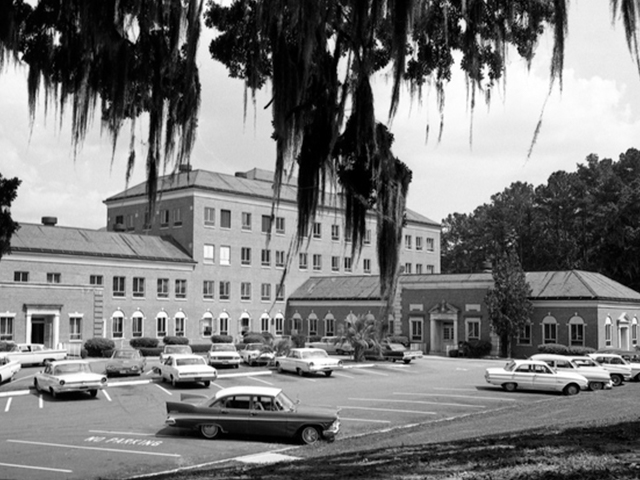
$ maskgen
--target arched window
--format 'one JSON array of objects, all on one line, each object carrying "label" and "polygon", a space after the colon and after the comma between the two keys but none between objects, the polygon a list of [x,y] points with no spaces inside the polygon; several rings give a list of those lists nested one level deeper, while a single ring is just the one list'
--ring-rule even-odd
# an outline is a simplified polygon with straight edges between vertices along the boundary
[{"label": "arched window", "polygon": [[297,312],[295,312],[292,317],[292,330],[290,334],[295,335],[302,332],[302,319],[301,315]]},{"label": "arched window", "polygon": [[144,333],[144,314],[140,311],[135,311],[132,316],[132,337],[137,338],[142,337]]},{"label": "arched window", "polygon": [[124,313],[120,310],[116,310],[112,315],[111,319],[112,329],[112,338],[124,338]]},{"label": "arched window", "polygon": [[310,335],[317,335],[318,333],[318,319],[317,315],[313,312],[311,312],[308,317],[308,326],[309,324],[308,333]]},{"label": "arched window", "polygon": [[634,317],[631,322],[631,340],[632,344],[634,347],[638,345],[638,322],[637,317]]},{"label": "arched window", "polygon": [[211,337],[213,333],[213,317],[212,312],[208,311],[203,314],[200,323],[200,331],[202,337]]},{"label": "arched window", "polygon": [[167,334],[167,321],[168,317],[165,311],[160,311],[156,316],[156,337],[165,337]]},{"label": "arched window", "polygon": [[261,332],[265,333],[266,332],[270,332],[270,319],[269,314],[265,312],[261,315],[260,320]]},{"label": "arched window", "polygon": [[585,323],[583,319],[578,316],[573,316],[569,321],[569,346],[585,346]]},{"label": "arched window", "polygon": [[328,336],[335,336],[335,319],[332,313],[331,314],[330,312],[325,315],[324,319],[325,325],[325,335]]},{"label": "arched window", "polygon": [[611,346],[612,342],[612,322],[611,318],[608,315],[605,321],[604,325],[605,341],[605,346]]},{"label": "arched window", "polygon": [[186,322],[187,318],[183,311],[178,311],[174,316],[174,335],[180,337],[185,336],[186,328]]},{"label": "arched window", "polygon": [[219,327],[219,334],[222,335],[228,335],[229,333],[229,317],[228,313],[224,312],[223,312],[219,315],[218,319]]},{"label": "arched window", "polygon": [[279,313],[275,315],[274,319],[275,325],[275,334],[278,335],[283,335],[284,329],[284,317],[283,315],[280,311]]},{"label": "arched window", "polygon": [[246,312],[246,311],[242,313],[240,317],[241,331],[243,334],[251,330],[251,318],[248,312]]},{"label": "arched window", "polygon": [[544,318],[542,322],[542,336],[544,344],[554,343],[558,343],[557,332],[557,322],[554,317],[549,315]]}]

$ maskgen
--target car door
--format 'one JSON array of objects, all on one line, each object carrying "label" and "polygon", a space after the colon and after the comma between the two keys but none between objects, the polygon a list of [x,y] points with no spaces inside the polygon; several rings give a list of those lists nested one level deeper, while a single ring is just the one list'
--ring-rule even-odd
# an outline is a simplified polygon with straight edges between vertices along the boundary
[{"label": "car door", "polygon": [[211,412],[212,416],[219,424],[223,431],[233,434],[243,435],[248,433],[248,420],[250,412],[251,400],[251,395],[234,395],[217,400],[211,407]]},{"label": "car door", "polygon": [[516,367],[516,368],[513,372],[513,381],[518,384],[518,388],[525,389],[532,389],[533,387],[535,373],[531,369],[532,365],[527,364],[523,364]]},{"label": "car door", "polygon": [[287,435],[287,422],[288,416],[286,412],[279,408],[273,397],[266,395],[253,395],[247,426],[247,433],[252,435],[275,436],[283,436]]},{"label": "car door", "polygon": [[548,365],[544,364],[531,365],[534,374],[533,381],[533,388],[537,390],[554,391],[559,389],[558,382],[558,376]]}]

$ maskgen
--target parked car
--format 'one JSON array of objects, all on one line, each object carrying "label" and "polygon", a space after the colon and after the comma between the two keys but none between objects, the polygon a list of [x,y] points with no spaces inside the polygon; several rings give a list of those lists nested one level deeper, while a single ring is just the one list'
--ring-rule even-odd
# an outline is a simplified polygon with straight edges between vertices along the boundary
[{"label": "parked car", "polygon": [[275,358],[273,351],[268,345],[261,343],[249,343],[240,348],[239,349],[239,353],[244,362],[251,366],[258,365],[269,365]]},{"label": "parked car", "polygon": [[609,372],[588,357],[570,357],[562,355],[550,354],[536,354],[530,357],[531,360],[539,360],[543,361],[553,368],[559,371],[564,371],[577,373],[584,376],[589,382],[589,389],[593,391],[612,388],[613,384]]},{"label": "parked car", "polygon": [[0,384],[6,381],[10,382],[18,371],[21,369],[20,363],[15,360],[13,360],[6,356],[0,356]]},{"label": "parked car", "polygon": [[162,381],[169,381],[174,387],[179,383],[203,383],[205,387],[209,386],[211,381],[214,381],[217,377],[217,370],[209,365],[202,356],[191,354],[170,354],[159,367],[154,367],[154,371],[160,375]]},{"label": "parked car", "polygon": [[333,336],[326,336],[315,342],[305,342],[305,347],[310,348],[319,348],[324,350],[331,355],[349,355],[353,354],[353,346],[347,340],[343,340],[339,337]]},{"label": "parked car", "polygon": [[[625,381],[631,380],[634,376],[631,365],[619,355],[610,353],[592,353],[587,355],[594,360],[600,365],[610,372],[614,386],[619,386]],[[639,371],[634,374],[637,375],[640,371]]]},{"label": "parked car", "polygon": [[628,350],[609,348],[599,350],[594,353],[608,353],[617,354],[630,364],[632,369],[632,379],[636,381],[640,381],[640,351],[636,350]]},{"label": "parked car", "polygon": [[37,391],[49,392],[55,399],[60,393],[79,392],[88,392],[91,397],[96,397],[98,390],[104,389],[107,385],[107,378],[104,374],[93,373],[88,362],[84,360],[63,360],[48,363],[43,370],[35,374],[34,381],[34,386]]},{"label": "parked car", "polygon": [[487,383],[500,386],[507,391],[514,391],[518,389],[562,392],[566,395],[574,395],[588,388],[589,381],[582,375],[572,372],[556,371],[544,362],[539,360],[511,360],[502,368],[488,368],[485,372],[485,379]]},{"label": "parked car", "polygon": [[327,377],[331,375],[335,369],[343,369],[343,362],[338,359],[330,357],[325,350],[318,348],[292,348],[286,356],[276,357],[275,364],[278,372],[290,371],[299,374],[297,375],[324,373]]},{"label": "parked car", "polygon": [[160,363],[164,363],[168,356],[175,354],[193,354],[191,347],[188,345],[169,344],[171,345],[165,345],[162,352],[161,352],[159,357]]},{"label": "parked car", "polygon": [[14,345],[10,351],[1,353],[2,355],[16,361],[22,365],[33,365],[31,364],[43,365],[48,362],[66,359],[68,353],[66,349],[52,349],[47,347],[43,344],[27,343],[19,343]]},{"label": "parked car", "polygon": [[238,386],[220,390],[212,397],[197,395],[181,395],[181,402],[171,401],[166,402],[167,417],[165,422],[167,426],[193,429],[199,431],[202,436],[211,439],[219,437],[221,433],[298,438],[302,443],[313,444],[322,439],[333,441],[340,428],[338,413],[335,409],[316,407],[303,407],[289,398],[279,387]]},{"label": "parked car", "polygon": [[144,371],[146,367],[146,358],[142,356],[139,350],[129,348],[131,349],[116,349],[106,364],[105,368],[107,376],[112,375],[126,375],[130,374],[137,375],[141,375]]},{"label": "parked car", "polygon": [[232,366],[237,369],[242,360],[242,359],[235,345],[231,343],[213,343],[207,353],[207,361],[210,366]]},{"label": "parked car", "polygon": [[410,350],[400,343],[386,342],[382,342],[379,346],[370,348],[365,350],[364,355],[365,359],[379,359],[381,356],[384,360],[388,360],[393,362],[402,361],[403,363],[408,364],[414,359],[423,357],[423,352],[419,350]]}]

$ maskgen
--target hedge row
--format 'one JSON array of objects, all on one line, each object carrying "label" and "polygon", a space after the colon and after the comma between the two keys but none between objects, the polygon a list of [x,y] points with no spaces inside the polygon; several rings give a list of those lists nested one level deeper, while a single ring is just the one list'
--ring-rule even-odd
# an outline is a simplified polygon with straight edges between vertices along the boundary
[{"label": "hedge row", "polygon": [[594,353],[596,349],[590,347],[576,346],[567,346],[560,344],[542,344],[537,347],[539,353],[582,356],[586,355],[590,353]]}]

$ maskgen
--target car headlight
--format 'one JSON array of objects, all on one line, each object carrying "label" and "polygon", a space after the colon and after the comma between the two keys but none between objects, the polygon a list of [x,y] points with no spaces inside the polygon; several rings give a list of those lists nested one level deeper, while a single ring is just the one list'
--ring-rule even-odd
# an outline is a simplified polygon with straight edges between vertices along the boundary
[{"label": "car headlight", "polygon": [[312,362],[310,362],[309,365],[310,368],[313,368],[314,367],[314,363]]},{"label": "car headlight", "polygon": [[107,382],[107,378],[106,377],[102,377],[100,381],[103,384]]},{"label": "car headlight", "polygon": [[65,381],[64,380],[60,380],[59,383],[61,386],[65,385]]}]

